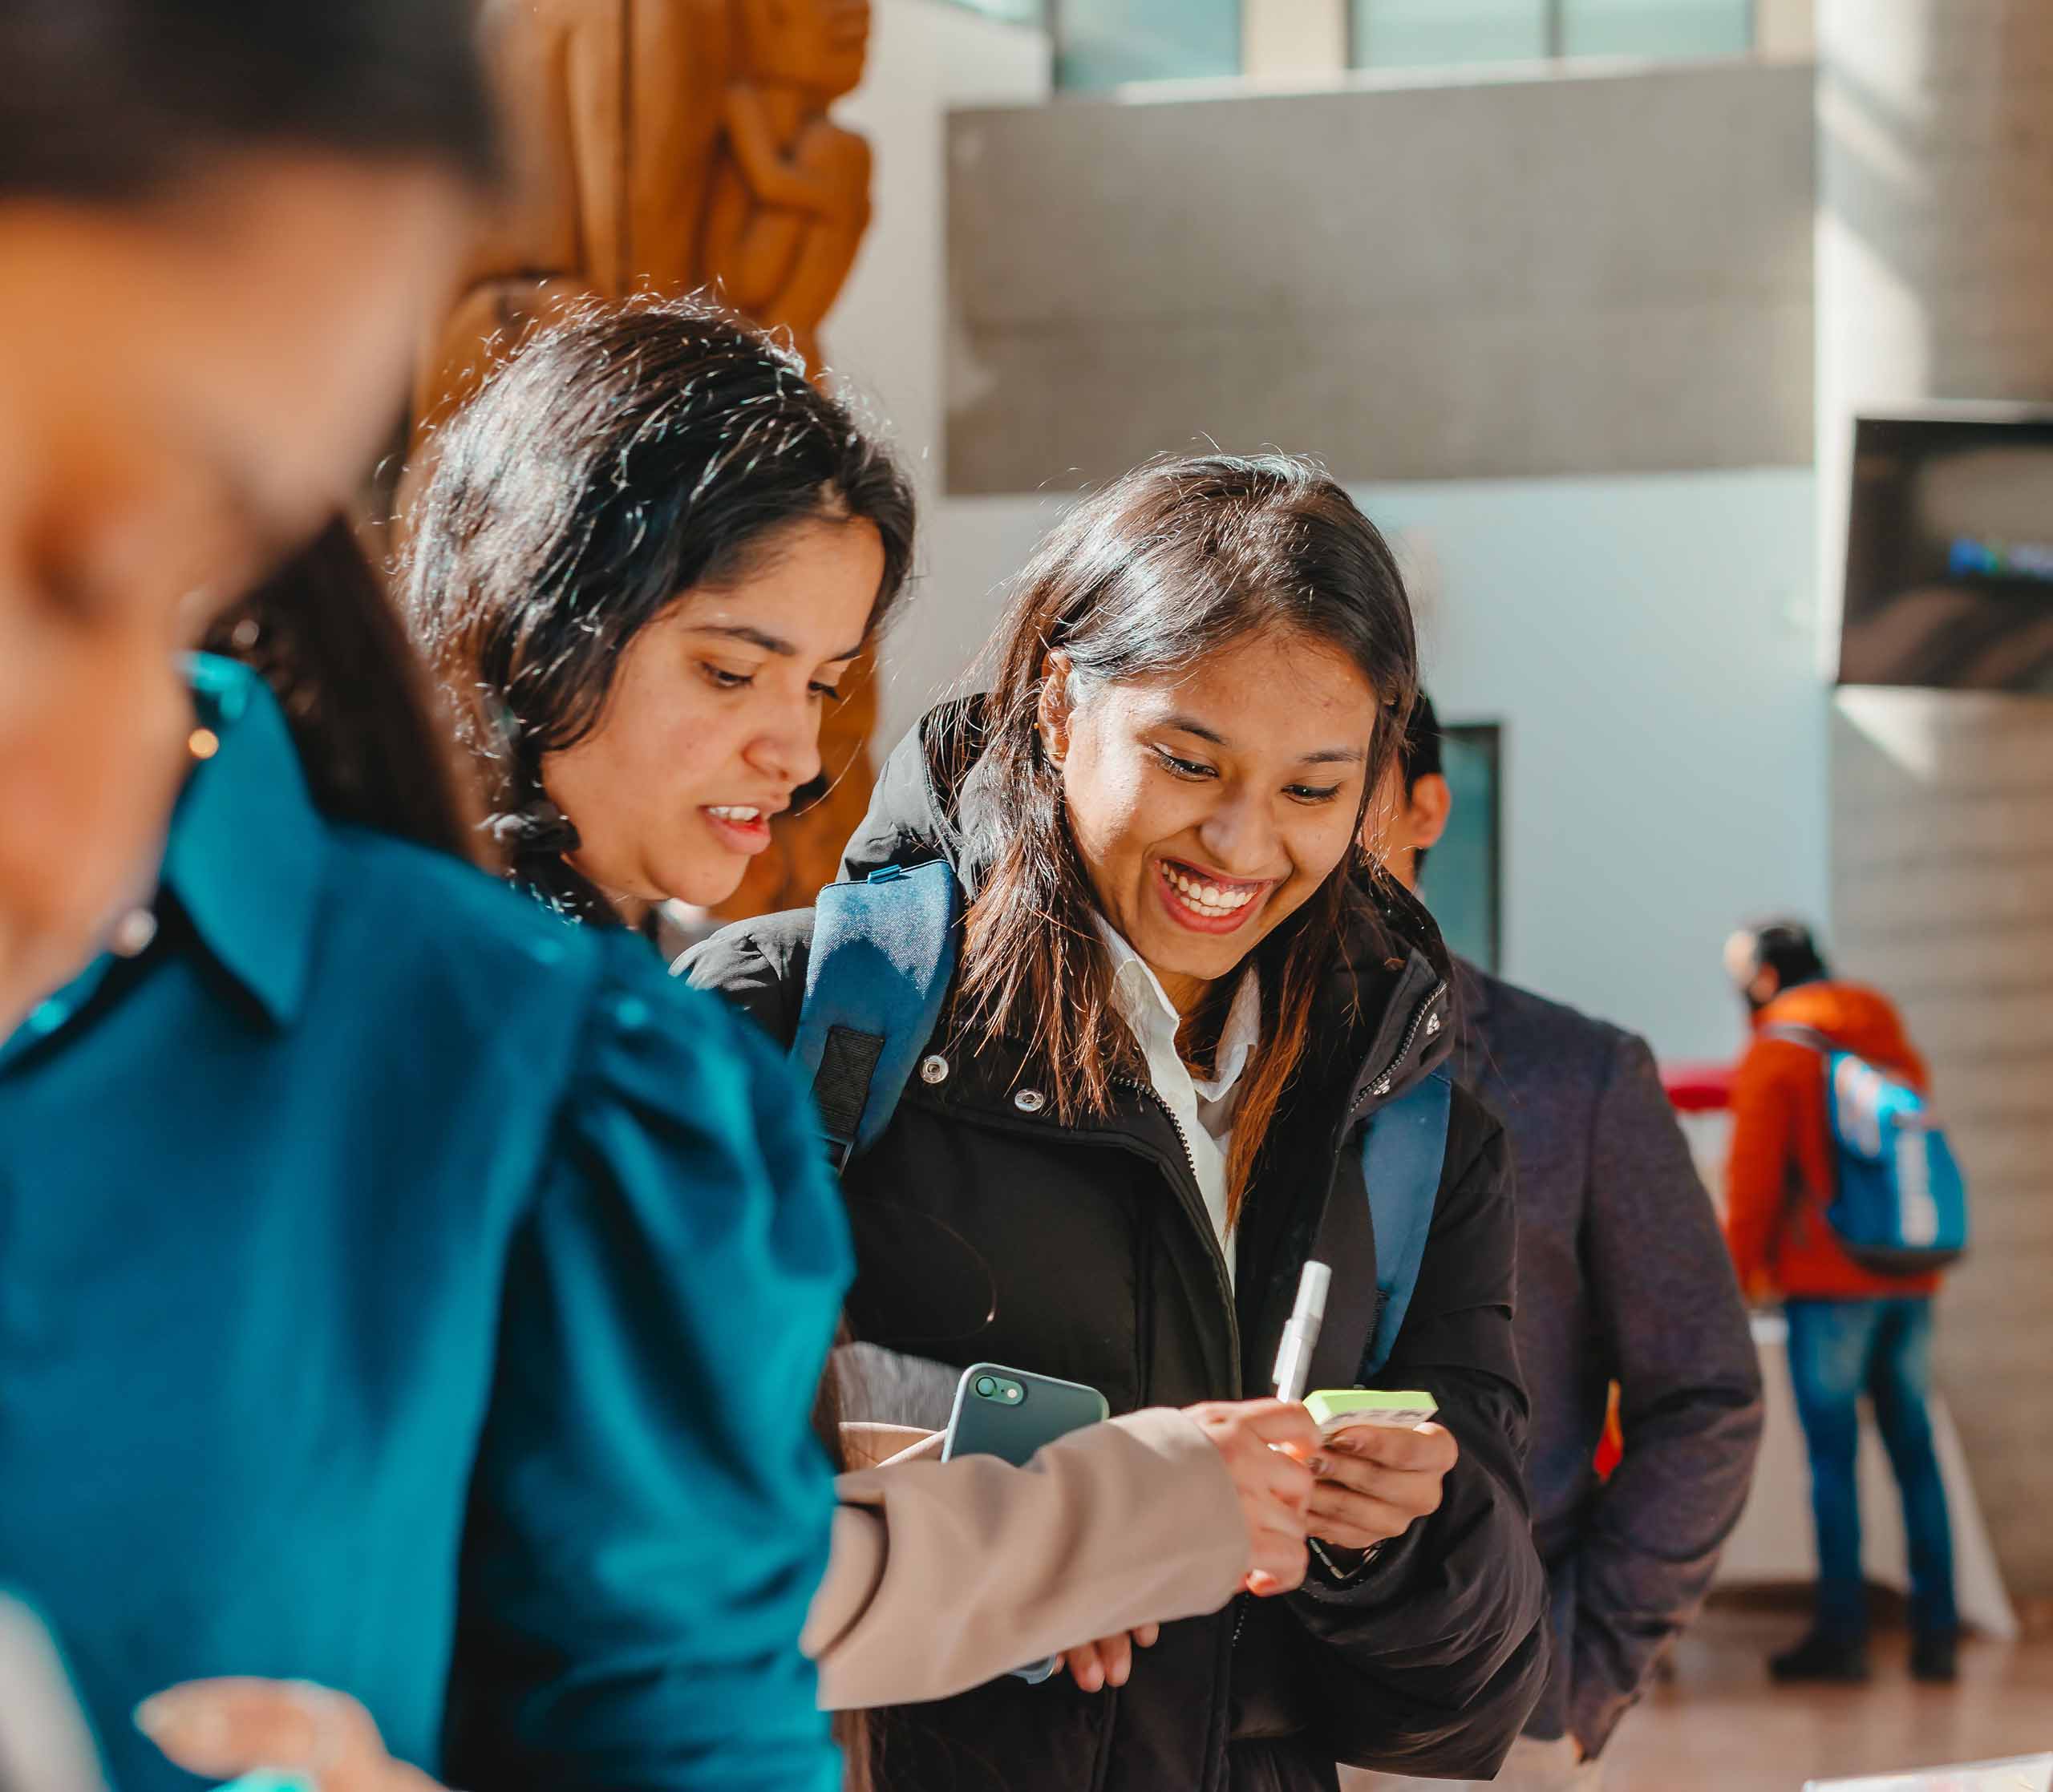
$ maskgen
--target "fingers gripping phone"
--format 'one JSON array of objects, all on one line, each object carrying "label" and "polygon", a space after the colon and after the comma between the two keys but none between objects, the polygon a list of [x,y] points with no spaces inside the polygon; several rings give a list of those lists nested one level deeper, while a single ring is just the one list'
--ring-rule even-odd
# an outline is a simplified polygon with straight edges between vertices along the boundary
[{"label": "fingers gripping phone", "polygon": [[[1106,1420],[1109,1406],[1100,1392],[1087,1385],[985,1362],[966,1368],[959,1380],[942,1449],[943,1461],[961,1455],[991,1454],[1016,1466],[1024,1466],[1043,1446],[1069,1433]],[[1059,1660],[1052,1656],[1014,1672],[1017,1677],[1036,1685],[1053,1677]]]}]

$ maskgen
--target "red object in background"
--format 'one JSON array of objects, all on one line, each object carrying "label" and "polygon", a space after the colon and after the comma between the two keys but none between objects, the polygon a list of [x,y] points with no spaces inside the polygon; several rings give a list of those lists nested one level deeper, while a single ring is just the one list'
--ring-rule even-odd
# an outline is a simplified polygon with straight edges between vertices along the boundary
[{"label": "red object in background", "polygon": [[1615,1381],[1610,1385],[1606,1423],[1595,1459],[1595,1470],[1601,1480],[1608,1481],[1623,1455],[1623,1434],[1619,1417],[1620,1388]]},{"label": "red object in background", "polygon": [[1677,1111],[1685,1113],[1720,1112],[1728,1107],[1735,1076],[1735,1066],[1727,1063],[1705,1062],[1681,1062],[1662,1065],[1660,1072],[1665,1092]]}]

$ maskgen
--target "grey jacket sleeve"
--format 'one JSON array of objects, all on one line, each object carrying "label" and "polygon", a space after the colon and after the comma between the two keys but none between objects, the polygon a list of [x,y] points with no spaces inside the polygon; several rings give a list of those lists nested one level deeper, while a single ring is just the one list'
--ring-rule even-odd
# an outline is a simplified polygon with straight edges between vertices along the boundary
[{"label": "grey jacket sleeve", "polygon": [[1577,1596],[1570,1685],[1570,1730],[1594,1755],[1642,1689],[1661,1650],[1693,1616],[1708,1588],[1719,1548],[1739,1519],[1750,1484],[1762,1423],[1760,1377],[1746,1314],[1715,1215],[1644,1042],[1622,1034],[1595,1109],[1583,1252],[1592,1308],[1605,1328],[1621,1397],[1624,1458],[1584,1519],[1573,1566]]}]

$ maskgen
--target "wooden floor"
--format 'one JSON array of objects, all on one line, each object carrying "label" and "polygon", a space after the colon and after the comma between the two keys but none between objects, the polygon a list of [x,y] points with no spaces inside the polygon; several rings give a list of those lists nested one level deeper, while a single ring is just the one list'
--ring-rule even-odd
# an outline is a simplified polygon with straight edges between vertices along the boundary
[{"label": "wooden floor", "polygon": [[1607,1754],[1606,1792],[1796,1792],[1808,1778],[1882,1772],[2053,1750],[2053,1638],[2008,1647],[1970,1640],[1962,1645],[1961,1683],[1951,1689],[1921,1686],[1908,1677],[1905,1639],[1894,1632],[1877,1637],[1873,1682],[1858,1689],[1777,1689],[1767,1681],[1766,1655],[1795,1640],[1802,1622],[1787,1615],[1743,1609],[1712,1610],[1678,1648],[1674,1676],[1627,1717]]}]

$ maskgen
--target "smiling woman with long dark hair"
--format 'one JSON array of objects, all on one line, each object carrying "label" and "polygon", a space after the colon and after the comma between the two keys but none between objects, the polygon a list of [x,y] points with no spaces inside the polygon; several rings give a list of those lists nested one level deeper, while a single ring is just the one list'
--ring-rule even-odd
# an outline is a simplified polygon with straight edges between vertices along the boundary
[{"label": "smiling woman with long dark hair", "polygon": [[[1082,502],[1035,555],[998,637],[990,693],[935,711],[893,758],[847,860],[851,874],[943,860],[965,902],[950,1001],[888,1127],[844,1172],[859,1252],[850,1320],[862,1338],[951,1360],[1003,1361],[1096,1385],[1117,1411],[1261,1388],[1313,1241],[1366,1208],[1360,1128],[1436,1071],[1448,1042],[1446,954],[1427,916],[1361,856],[1355,842],[1371,794],[1395,756],[1417,678],[1412,618],[1399,572],[1383,538],[1337,485],[1302,461],[1217,456],[1150,464]],[[1330,1788],[1335,1760],[1454,1776],[1494,1771],[1541,1689],[1545,1600],[1520,1476],[1526,1408],[1511,1340],[1513,1216],[1504,1139],[1494,1120],[1456,1091],[1422,1267],[1382,1381],[1432,1394],[1442,1422],[1413,1431],[1357,1430],[1326,1450],[1312,1508],[1319,1560],[1301,1592],[1167,1627],[1112,1704],[1066,1682],[1003,1682],[885,1721],[881,1781],[892,1789],[960,1782],[969,1762],[994,1760],[1006,1786]],[[700,948],[692,973],[790,1039],[808,982],[811,912],[738,925]],[[970,1321],[927,1240],[966,1239],[991,1267],[996,1297]],[[1332,1341],[1351,1365],[1367,1338]]]}]

